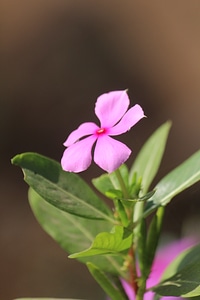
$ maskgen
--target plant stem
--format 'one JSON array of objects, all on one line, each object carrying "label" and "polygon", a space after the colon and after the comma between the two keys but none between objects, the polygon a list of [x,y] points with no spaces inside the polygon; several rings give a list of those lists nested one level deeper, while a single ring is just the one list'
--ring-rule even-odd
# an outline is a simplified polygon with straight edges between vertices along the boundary
[{"label": "plant stem", "polygon": [[[128,268],[129,272],[129,282],[136,296],[138,291],[137,277],[136,266],[135,262],[135,258],[134,245],[131,245],[131,247],[129,251],[129,255],[130,259]],[[115,172],[117,178],[121,188],[121,190],[125,199],[129,199],[130,196],[120,171],[118,168]],[[129,208],[128,210],[126,207],[126,212],[129,219],[132,224],[133,222],[133,210]]]},{"label": "plant stem", "polygon": [[118,168],[116,171],[115,169],[115,173],[121,188],[124,198],[128,199],[129,198],[129,194],[127,188],[125,184],[122,176],[120,171],[119,170]]},{"label": "plant stem", "polygon": [[129,274],[130,278],[129,281],[131,286],[135,293],[136,296],[138,291],[137,277],[135,265],[135,255],[134,251],[133,246],[132,246],[129,251],[129,255],[131,258],[131,264],[129,266]]},{"label": "plant stem", "polygon": [[146,280],[142,280],[141,284],[140,282],[140,288],[139,286],[138,293],[136,295],[136,300],[143,300],[144,295],[146,288]]}]

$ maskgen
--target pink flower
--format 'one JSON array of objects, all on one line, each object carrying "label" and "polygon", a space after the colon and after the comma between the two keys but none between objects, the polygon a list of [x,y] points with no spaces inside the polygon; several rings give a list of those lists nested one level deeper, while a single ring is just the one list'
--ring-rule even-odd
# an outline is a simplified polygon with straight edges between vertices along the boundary
[{"label": "pink flower", "polygon": [[137,104],[128,110],[127,111],[130,101],[126,91],[111,91],[113,92],[106,93],[98,97],[95,107],[95,113],[100,122],[100,126],[99,126],[92,122],[87,122],[82,124],[70,134],[64,144],[67,148],[64,152],[61,161],[62,168],[66,171],[75,172],[80,172],[85,170],[90,166],[92,159],[92,148],[96,141],[94,153],[94,160],[97,165],[104,170],[110,173],[117,169],[122,164],[127,160],[131,153],[131,150],[124,144],[110,137],[111,136],[119,135],[126,132],[142,118],[144,117],[144,113],[141,107]]},{"label": "pink flower", "polygon": [[[196,242],[194,238],[190,239],[184,239],[173,242],[166,246],[164,246],[158,250],[153,264],[151,273],[149,278],[147,281],[147,288],[153,287],[157,284],[158,284],[165,269],[175,258],[175,257],[183,251],[192,246],[196,243]],[[135,296],[133,293],[132,289],[128,283],[123,281],[122,282],[122,283],[127,294],[129,298],[129,300],[135,300]],[[144,300],[153,300],[154,298],[154,293],[152,292],[147,292],[144,296]],[[169,296],[167,297],[161,297],[162,300],[176,300],[181,299],[183,298],[177,297]]]}]

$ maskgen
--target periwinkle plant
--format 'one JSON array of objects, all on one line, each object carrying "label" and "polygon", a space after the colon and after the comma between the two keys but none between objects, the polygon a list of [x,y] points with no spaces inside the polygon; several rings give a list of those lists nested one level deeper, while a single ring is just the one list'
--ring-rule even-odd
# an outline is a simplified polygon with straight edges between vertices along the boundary
[{"label": "periwinkle plant", "polygon": [[[91,122],[84,123],[71,133],[64,144],[66,148],[60,163],[36,153],[25,153],[17,155],[12,159],[12,163],[22,168],[24,175],[24,179],[30,187],[28,195],[30,204],[34,214],[45,231],[68,252],[70,258],[76,258],[87,266],[91,274],[103,289],[111,300],[128,300],[157,299],[168,297],[191,298],[200,295],[200,245],[192,240],[187,246],[192,245],[188,250],[185,245],[177,253],[178,257],[173,256],[160,270],[156,276],[155,267],[161,252],[158,247],[166,207],[175,196],[200,180],[200,149],[193,155],[159,181],[154,188],[150,190],[152,182],[159,168],[164,152],[171,123],[167,122],[160,126],[145,143],[133,163],[130,169],[124,164],[131,154],[131,150],[124,144],[112,138],[126,132],[145,116],[142,108],[137,104],[128,109],[130,102],[126,91],[114,91],[102,95],[96,100],[95,113],[100,122],[99,126]],[[94,187],[112,202],[112,209],[103,201],[77,173],[85,170],[91,165],[93,148],[94,148],[94,160],[97,165],[106,172],[99,177],[92,180]],[[147,217],[151,215],[151,221],[147,223]]]}]

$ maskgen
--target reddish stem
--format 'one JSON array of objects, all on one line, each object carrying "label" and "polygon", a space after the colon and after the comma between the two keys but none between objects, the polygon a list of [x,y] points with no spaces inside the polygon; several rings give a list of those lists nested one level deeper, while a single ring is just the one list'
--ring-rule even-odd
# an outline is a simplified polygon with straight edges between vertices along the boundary
[{"label": "reddish stem", "polygon": [[133,247],[131,247],[129,251],[129,255],[131,258],[131,263],[129,265],[129,273],[130,277],[129,282],[131,286],[135,293],[135,295],[137,295],[138,287],[137,281],[137,277],[135,265],[135,256]]}]

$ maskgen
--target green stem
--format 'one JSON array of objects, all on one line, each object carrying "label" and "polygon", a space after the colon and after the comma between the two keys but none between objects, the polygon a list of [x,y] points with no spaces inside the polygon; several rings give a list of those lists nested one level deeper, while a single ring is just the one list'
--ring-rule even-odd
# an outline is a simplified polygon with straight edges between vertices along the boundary
[{"label": "green stem", "polygon": [[[119,169],[117,169],[116,171],[115,169],[115,174],[117,178],[120,185],[123,196],[124,199],[128,199],[130,198],[128,190],[126,186],[123,178]],[[126,213],[128,219],[132,224],[133,220],[133,207],[128,207],[125,205],[124,205]]]},{"label": "green stem", "polygon": [[143,300],[144,295],[146,288],[146,280],[142,280],[141,284],[140,282],[140,287],[139,288],[136,296],[136,300]]},{"label": "green stem", "polygon": [[[130,283],[135,294],[137,294],[138,287],[137,282],[137,274],[136,270],[135,257],[134,247],[132,244],[129,251],[130,260],[128,270],[129,268],[129,283]],[[118,168],[115,172],[117,178],[120,185],[123,196],[125,199],[129,199],[130,196],[120,171]],[[132,225],[133,221],[133,208],[126,208],[126,212],[129,220],[131,223]]]},{"label": "green stem", "polygon": [[128,199],[129,198],[129,194],[127,188],[125,184],[122,176],[120,171],[119,170],[118,168],[116,171],[115,169],[115,173],[121,188],[124,198]]},{"label": "green stem", "polygon": [[148,278],[151,271],[152,266],[154,259],[160,236],[161,230],[162,225],[164,216],[165,208],[164,206],[160,206],[157,210],[157,211],[151,222],[148,233],[146,245],[146,251],[147,259],[145,262],[145,273],[143,273],[141,278],[139,279],[138,286],[139,286],[138,291],[136,298],[136,300],[143,300],[144,294],[146,291],[146,281]]}]

